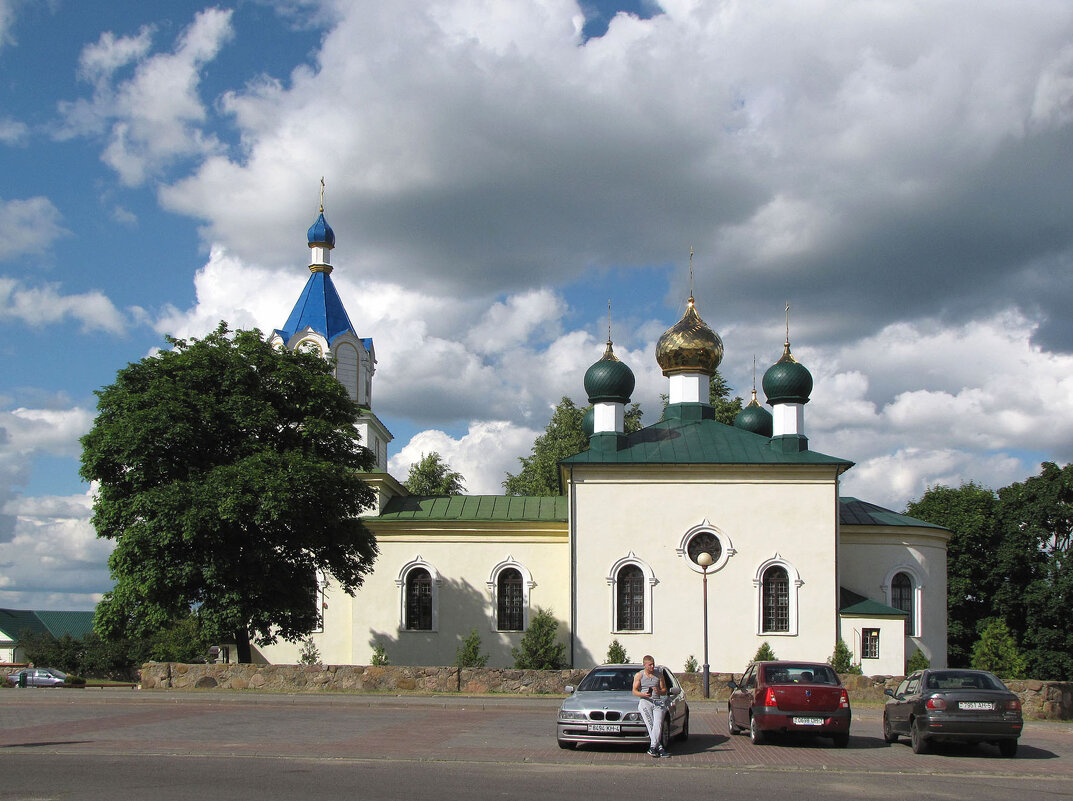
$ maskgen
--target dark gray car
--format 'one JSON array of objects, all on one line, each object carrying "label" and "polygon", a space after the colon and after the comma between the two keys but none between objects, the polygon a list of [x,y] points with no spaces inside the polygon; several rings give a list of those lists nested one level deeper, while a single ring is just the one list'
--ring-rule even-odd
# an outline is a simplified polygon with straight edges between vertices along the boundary
[{"label": "dark gray car", "polygon": [[[638,698],[632,694],[634,676],[644,668],[639,664],[598,666],[589,672],[575,690],[572,686],[565,687],[569,694],[558,711],[557,738],[560,748],[573,748],[580,743],[650,743],[647,730],[638,710]],[[671,739],[686,740],[689,733],[689,710],[681,685],[670,671],[663,667],[656,667],[662,672],[669,694],[666,700],[667,710],[662,731],[662,744],[667,747]]]},{"label": "dark gray car", "polygon": [[1023,724],[1020,700],[994,675],[986,671],[963,669],[920,670],[907,677],[896,690],[885,690],[888,696],[883,713],[883,735],[887,743],[894,743],[903,735],[910,738],[914,753],[924,753],[932,741],[949,740],[978,743],[984,742],[996,745],[1003,756],[1011,757],[1016,754]]}]

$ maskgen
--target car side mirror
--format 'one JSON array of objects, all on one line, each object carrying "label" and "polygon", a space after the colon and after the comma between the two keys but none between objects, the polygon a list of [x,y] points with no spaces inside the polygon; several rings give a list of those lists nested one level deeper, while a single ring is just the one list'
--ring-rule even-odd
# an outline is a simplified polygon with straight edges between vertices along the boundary
[{"label": "car side mirror", "polygon": [[884,695],[888,696],[892,698],[896,698],[895,692],[891,689],[888,688],[884,690]]},{"label": "car side mirror", "polygon": [[575,690],[575,687],[571,685],[566,685],[564,689],[566,694],[573,694]]},{"label": "car side mirror", "polygon": [[727,686],[732,690],[737,690],[738,686],[736,682],[732,680],[731,680],[727,682]]},{"label": "car side mirror", "polygon": [[673,687],[668,689],[668,695],[672,697],[681,695],[682,691],[681,687]]}]

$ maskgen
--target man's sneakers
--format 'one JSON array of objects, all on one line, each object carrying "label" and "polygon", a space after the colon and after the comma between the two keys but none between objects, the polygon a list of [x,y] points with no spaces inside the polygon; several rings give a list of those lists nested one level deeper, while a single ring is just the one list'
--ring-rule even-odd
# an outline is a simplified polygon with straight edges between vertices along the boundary
[{"label": "man's sneakers", "polygon": [[662,745],[655,747],[650,747],[647,752],[650,757],[657,758],[670,758],[671,754],[664,749]]},{"label": "man's sneakers", "polygon": [[655,747],[650,747],[647,752],[648,755],[654,758],[658,758],[660,755],[659,749]]}]

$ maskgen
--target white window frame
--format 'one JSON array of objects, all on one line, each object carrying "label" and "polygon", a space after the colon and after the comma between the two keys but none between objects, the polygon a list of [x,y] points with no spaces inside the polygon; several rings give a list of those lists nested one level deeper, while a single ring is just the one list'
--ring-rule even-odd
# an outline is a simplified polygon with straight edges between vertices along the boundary
[{"label": "white window frame", "polygon": [[529,570],[509,554],[505,559],[493,567],[487,582],[491,603],[490,630],[494,632],[515,633],[515,630],[509,629],[504,630],[498,628],[498,582],[500,574],[507,569],[517,569],[522,579],[523,631],[528,628],[530,616],[530,592],[536,585]]},{"label": "white window frame", "polygon": [[[766,560],[759,565],[753,579],[754,589],[755,617],[755,627],[757,635],[776,637],[797,636],[798,632],[799,589],[804,583],[793,564],[776,552],[774,556]],[[763,630],[763,576],[768,569],[776,566],[782,567],[786,570],[789,583],[788,592],[788,630],[784,632]]]},{"label": "white window frame", "polygon": [[[607,583],[611,590],[609,600],[610,611],[609,624],[610,633],[623,635],[646,634],[651,634],[653,630],[653,587],[659,582],[651,568],[645,561],[636,556],[635,552],[631,551],[627,555],[613,563],[606,578]],[[617,597],[618,593],[617,578],[620,570],[627,565],[633,565],[641,569],[644,579],[644,627],[639,630],[620,630],[616,628],[617,620]]]},{"label": "white window frame", "polygon": [[[438,633],[438,592],[442,580],[438,571],[433,565],[417,555],[415,559],[405,564],[400,571],[396,580],[399,601],[398,610],[399,615],[398,629],[400,633]],[[410,572],[418,568],[422,568],[428,571],[432,584],[431,588],[432,618],[431,629],[407,629],[406,624],[406,580]]]},{"label": "white window frame", "polygon": [[905,636],[917,640],[922,637],[923,623],[923,605],[925,585],[918,566],[903,563],[891,568],[886,575],[881,588],[888,606],[893,607],[893,595],[892,586],[893,578],[899,573],[907,573],[912,585],[912,621],[914,634]]},{"label": "white window frame", "polygon": [[676,550],[679,555],[690,569],[699,574],[703,574],[704,570],[690,559],[687,549],[689,541],[699,533],[710,533],[719,540],[721,547],[720,557],[708,569],[708,575],[716,572],[723,568],[732,556],[737,553],[729,536],[705,519],[701,523],[694,526],[686,531],[682,537]]}]

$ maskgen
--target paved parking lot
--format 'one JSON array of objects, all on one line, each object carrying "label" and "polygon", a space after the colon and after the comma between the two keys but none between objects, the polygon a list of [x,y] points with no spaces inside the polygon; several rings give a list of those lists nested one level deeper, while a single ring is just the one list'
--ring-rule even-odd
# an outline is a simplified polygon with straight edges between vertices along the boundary
[{"label": "paved parking lot", "polygon": [[691,702],[691,737],[687,743],[675,743],[672,760],[652,760],[636,747],[584,747],[576,751],[559,750],[554,739],[554,714],[560,700],[551,698],[442,697],[343,695],[279,695],[248,693],[109,690],[0,690],[0,753],[9,754],[228,756],[544,764],[584,766],[635,765],[662,769],[706,767],[757,770],[827,771],[876,774],[959,775],[1044,778],[1067,789],[1073,788],[1073,722],[1027,722],[1017,759],[1001,759],[994,747],[941,746],[934,754],[914,755],[906,742],[889,746],[881,740],[879,708],[855,709],[850,747],[836,750],[827,740],[802,740],[755,747],[746,736],[727,735],[725,705],[700,701]]}]

